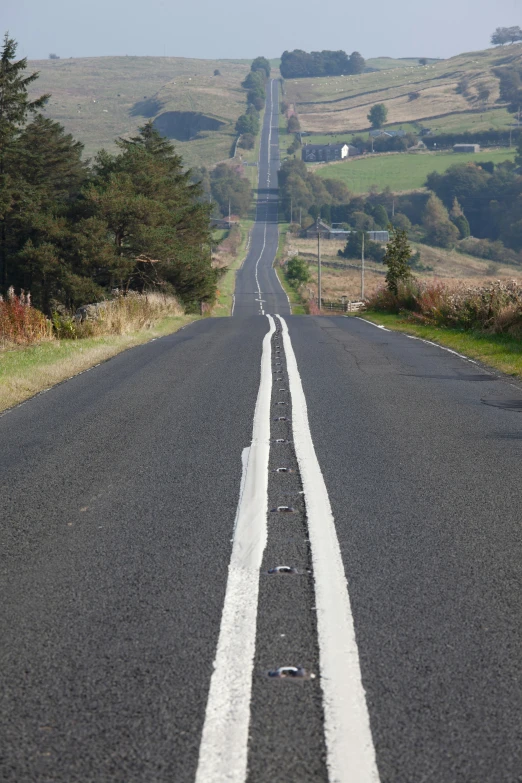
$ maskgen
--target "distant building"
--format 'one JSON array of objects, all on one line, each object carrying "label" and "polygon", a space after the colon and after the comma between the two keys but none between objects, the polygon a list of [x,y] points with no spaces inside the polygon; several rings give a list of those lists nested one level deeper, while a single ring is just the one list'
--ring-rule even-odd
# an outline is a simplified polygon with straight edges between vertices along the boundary
[{"label": "distant building", "polygon": [[395,131],[382,129],[376,129],[369,131],[370,138],[378,138],[382,137],[389,138],[401,138],[407,135],[406,131],[400,130]]},{"label": "distant building", "polygon": [[328,162],[343,159],[360,154],[359,149],[347,143],[333,143],[328,144],[305,144],[302,148],[302,160],[306,162]]},{"label": "distant building", "polygon": [[[333,228],[320,219],[319,221],[310,226],[306,231],[306,238],[317,238],[318,228],[321,238],[328,239],[347,240],[351,232],[350,230],[346,229]],[[389,243],[389,232],[385,230],[383,231],[367,231],[366,233],[369,239],[376,242]]]},{"label": "distant building", "polygon": [[453,151],[459,153],[476,153],[480,152],[480,144],[467,144],[461,143],[453,145]]}]

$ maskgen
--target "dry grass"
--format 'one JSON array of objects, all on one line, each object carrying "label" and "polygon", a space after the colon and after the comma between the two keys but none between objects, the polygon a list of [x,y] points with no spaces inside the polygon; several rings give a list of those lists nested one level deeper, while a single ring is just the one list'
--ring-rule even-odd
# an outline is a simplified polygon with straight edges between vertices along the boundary
[{"label": "dry grass", "polygon": [[72,317],[55,318],[58,328],[59,336],[64,337],[81,338],[111,335],[123,335],[150,328],[166,317],[180,316],[184,313],[183,309],[175,297],[155,293],[139,294],[130,292],[126,295],[118,296],[114,299],[87,306],[87,319],[80,323]]},{"label": "dry grass", "polygon": [[106,360],[127,349],[147,342],[152,339],[172,333],[189,323],[196,320],[196,316],[179,315],[165,318],[149,328],[132,333],[99,337],[93,337],[82,340],[55,340],[24,348],[15,348],[2,352],[0,366],[0,411],[7,409],[57,384]]},{"label": "dry grass", "polygon": [[[367,114],[370,106],[376,103],[384,103],[389,110],[388,124],[429,122],[430,126],[436,125],[439,131],[444,130],[446,120],[457,114],[480,110],[478,115],[469,115],[471,121],[483,114],[486,129],[492,125],[488,120],[488,112],[498,114],[499,82],[491,70],[511,58],[519,63],[522,58],[521,47],[507,47],[460,55],[443,61],[421,66],[415,62],[403,66],[355,76],[317,78],[290,80],[286,82],[287,101],[296,104],[303,130],[319,133],[333,133],[341,131],[360,131],[368,128]],[[487,85],[490,91],[489,100],[485,103],[478,102],[477,93],[481,85]],[[464,77],[469,84],[464,94],[458,87]],[[409,96],[413,92],[419,92],[419,97],[412,101]],[[504,126],[511,120],[505,111]]]},{"label": "dry grass", "polygon": [[91,309],[88,320],[81,323],[69,315],[54,315],[54,338],[47,334],[45,339],[35,339],[32,345],[22,347],[12,342],[4,341],[0,353],[0,411],[12,406],[129,348],[178,330],[182,326],[194,320],[197,316],[186,316],[175,297],[152,293],[146,295],[132,294],[103,302]]},{"label": "dry grass", "polygon": [[[413,242],[414,249],[420,251],[422,265],[433,267],[433,271],[415,272],[416,277],[426,282],[442,280],[450,289],[464,285],[475,286],[486,285],[495,280],[507,281],[516,280],[522,282],[522,269],[506,265],[493,265],[489,262],[475,257],[459,253],[455,250],[445,250]],[[340,269],[322,266],[322,294],[324,299],[336,300],[346,295],[352,301],[360,299],[361,289],[360,261],[343,259],[337,255],[339,249],[344,249],[345,242],[332,240],[321,242],[321,253],[323,262],[346,263],[346,268]],[[285,261],[297,254],[308,262],[312,280],[302,288],[303,299],[315,298],[317,293],[317,239],[300,239],[288,233],[283,257]],[[365,294],[370,297],[383,285],[386,269],[383,265],[367,260],[365,267]],[[495,267],[494,272],[490,272],[491,266]]]},{"label": "dry grass", "polygon": [[[99,57],[30,61],[28,67],[29,71],[39,71],[40,77],[30,88],[31,97],[50,92],[52,96],[46,108],[46,115],[59,122],[77,139],[85,143],[85,156],[93,156],[101,147],[114,151],[114,142],[119,136],[128,137],[147,121],[147,116],[136,114],[136,104],[155,98],[162,107],[151,116],[166,110],[197,111],[222,120],[225,124],[220,131],[201,134],[201,138],[186,142],[174,142],[188,165],[207,165],[228,158],[232,142],[235,137],[234,125],[237,118],[245,109],[245,92],[239,85],[249,71],[249,63],[223,60],[205,60],[169,57]],[[222,76],[214,77],[214,69],[219,69]]]}]

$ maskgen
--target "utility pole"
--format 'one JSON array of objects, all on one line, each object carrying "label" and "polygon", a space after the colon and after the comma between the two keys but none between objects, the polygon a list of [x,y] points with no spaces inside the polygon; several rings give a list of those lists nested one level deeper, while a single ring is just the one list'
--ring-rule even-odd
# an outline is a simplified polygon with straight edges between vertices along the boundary
[{"label": "utility pole", "polygon": [[365,257],[365,233],[363,230],[362,237],[362,245],[361,268],[361,301],[364,301],[364,287]]},{"label": "utility pole", "polygon": [[300,226],[302,229],[302,209],[300,206],[299,211],[299,220]]},{"label": "utility pole", "polygon": [[321,269],[321,257],[320,234],[320,229],[319,216],[317,219],[317,229],[318,251],[318,303],[319,313],[321,310],[322,292]]},{"label": "utility pole", "polygon": [[293,197],[291,197],[291,223],[293,223]]},{"label": "utility pole", "polygon": [[231,203],[229,198],[228,211],[228,226],[230,230],[231,224]]},{"label": "utility pole", "polygon": [[396,216],[395,215],[395,198],[393,198],[392,205],[392,217]]}]

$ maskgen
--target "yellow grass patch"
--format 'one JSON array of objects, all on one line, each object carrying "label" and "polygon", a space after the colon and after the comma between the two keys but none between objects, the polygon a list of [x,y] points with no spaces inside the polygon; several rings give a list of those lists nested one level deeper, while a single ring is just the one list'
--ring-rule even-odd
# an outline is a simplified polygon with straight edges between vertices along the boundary
[{"label": "yellow grass patch", "polygon": [[197,316],[178,315],[165,318],[149,328],[132,333],[88,338],[83,340],[54,340],[23,348],[14,348],[0,353],[0,411],[7,409],[93,366],[106,360],[127,349],[147,342],[152,339],[170,334],[197,319]]}]

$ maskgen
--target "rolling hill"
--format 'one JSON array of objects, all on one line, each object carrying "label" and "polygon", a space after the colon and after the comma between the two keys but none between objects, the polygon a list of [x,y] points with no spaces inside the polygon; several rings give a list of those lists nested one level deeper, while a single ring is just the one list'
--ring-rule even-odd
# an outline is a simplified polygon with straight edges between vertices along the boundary
[{"label": "rolling hill", "polygon": [[383,103],[388,107],[388,127],[428,125],[437,132],[473,130],[485,130],[504,127],[513,122],[504,105],[499,104],[499,80],[494,72],[496,68],[522,62],[522,46],[516,45],[464,54],[445,60],[431,61],[421,66],[418,61],[396,60],[381,57],[367,64],[375,71],[353,76],[293,79],[285,82],[286,98],[295,108],[299,115],[302,130],[315,134],[352,133],[368,130],[367,114],[372,104]]},{"label": "rolling hill", "polygon": [[[154,119],[160,129],[175,142],[178,151],[189,165],[209,165],[228,158],[236,136],[234,129],[236,119],[244,111],[246,92],[239,85],[249,71],[249,61],[211,60],[159,57],[100,57],[59,60],[29,61],[28,71],[39,71],[40,77],[31,87],[31,97],[49,92],[52,96],[46,108],[46,115],[58,121],[76,138],[85,143],[85,156],[92,156],[102,147],[112,150],[116,137],[129,137],[149,119]],[[213,75],[217,69],[221,75]]]}]

